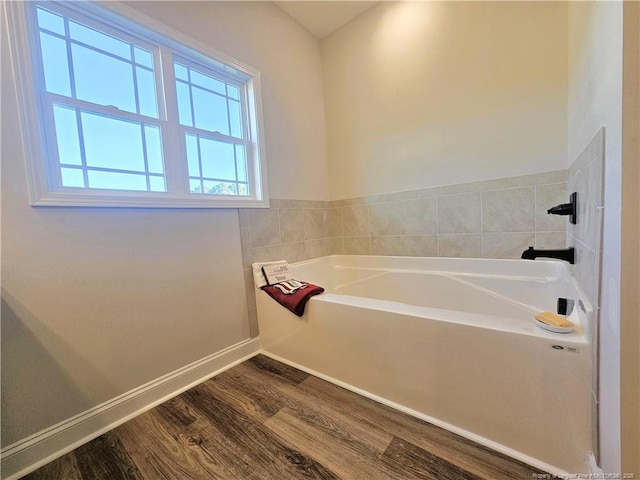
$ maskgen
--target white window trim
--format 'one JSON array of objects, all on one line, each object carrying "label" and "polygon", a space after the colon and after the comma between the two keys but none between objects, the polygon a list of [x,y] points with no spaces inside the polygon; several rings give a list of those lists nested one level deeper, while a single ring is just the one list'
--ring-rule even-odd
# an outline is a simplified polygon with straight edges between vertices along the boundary
[{"label": "white window trim", "polygon": [[[53,192],[49,185],[47,169],[51,163],[46,160],[47,149],[35,80],[32,56],[37,52],[32,48],[28,22],[27,2],[2,2],[8,29],[13,72],[19,109],[19,120],[23,145],[30,203],[34,206],[125,207],[166,208],[252,208],[269,207],[266,151],[262,126],[263,120],[260,80],[260,72],[166,25],[116,1],[106,2],[99,6],[87,1],[80,4],[73,2],[61,2],[66,8],[79,10],[83,15],[109,21],[133,30],[140,27],[145,29],[144,36],[170,47],[177,53],[210,65],[212,61],[246,75],[247,131],[249,136],[252,162],[248,167],[249,175],[253,171],[253,191],[251,197],[237,196],[182,194],[158,192],[139,192],[112,190],[92,190],[60,189]],[[180,178],[186,178],[186,155],[183,161],[165,161],[165,170],[180,168],[185,169]],[[166,102],[174,102],[175,90],[173,85],[165,85]],[[169,131],[172,138],[168,143],[176,148],[180,144],[178,131]],[[177,154],[177,152],[165,152],[165,156]]]}]

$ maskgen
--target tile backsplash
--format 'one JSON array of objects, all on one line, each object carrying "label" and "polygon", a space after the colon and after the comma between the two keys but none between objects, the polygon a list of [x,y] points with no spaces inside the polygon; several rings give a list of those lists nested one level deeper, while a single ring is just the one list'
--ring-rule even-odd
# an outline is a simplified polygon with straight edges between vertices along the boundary
[{"label": "tile backsplash", "polygon": [[314,201],[271,199],[269,209],[240,209],[239,217],[248,307],[252,335],[257,334],[256,310],[250,263],[284,259],[291,263],[331,254],[382,255],[505,258],[518,258],[529,245],[538,248],[564,248],[567,240],[566,217],[549,216],[546,209],[568,201],[566,169],[544,173],[333,201]]},{"label": "tile backsplash", "polygon": [[327,215],[333,228],[325,230],[331,254],[476,257],[495,258],[518,258],[529,245],[539,248],[564,248],[566,238],[566,222],[564,218],[548,218],[546,209],[567,201],[566,170],[500,179],[335,201],[330,202]]}]

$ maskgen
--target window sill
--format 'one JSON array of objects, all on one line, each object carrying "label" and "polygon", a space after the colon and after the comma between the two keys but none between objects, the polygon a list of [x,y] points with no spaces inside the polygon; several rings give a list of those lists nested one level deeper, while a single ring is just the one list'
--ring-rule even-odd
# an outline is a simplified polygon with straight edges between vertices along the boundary
[{"label": "window sill", "polygon": [[261,200],[253,198],[234,197],[227,199],[219,197],[201,197],[193,195],[185,196],[166,194],[155,194],[142,196],[130,195],[108,195],[100,196],[84,194],[56,193],[51,192],[31,202],[33,207],[94,207],[117,208],[153,208],[174,209],[178,208],[201,209],[242,208],[269,208],[269,203],[268,199]]}]

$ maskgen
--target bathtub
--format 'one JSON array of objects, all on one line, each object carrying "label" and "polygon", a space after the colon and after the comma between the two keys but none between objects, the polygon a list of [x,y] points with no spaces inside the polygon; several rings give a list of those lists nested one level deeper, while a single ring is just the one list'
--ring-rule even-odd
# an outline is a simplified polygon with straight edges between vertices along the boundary
[{"label": "bathtub", "polygon": [[[333,255],[291,265],[295,278],[323,286],[326,293],[311,299],[302,318],[294,316],[257,288],[256,297],[261,349],[267,355],[454,432],[553,474],[585,472],[591,444],[591,328],[592,310],[563,261],[543,261],[390,257]],[[553,333],[536,326],[533,315],[540,311],[555,311],[558,296],[576,300],[569,318],[577,327],[572,333]]]}]

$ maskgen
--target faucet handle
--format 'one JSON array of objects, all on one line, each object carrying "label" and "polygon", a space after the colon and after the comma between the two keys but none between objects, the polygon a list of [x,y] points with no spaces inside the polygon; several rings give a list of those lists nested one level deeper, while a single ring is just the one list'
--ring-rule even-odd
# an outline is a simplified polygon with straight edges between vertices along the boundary
[{"label": "faucet handle", "polygon": [[551,208],[547,210],[547,214],[560,215],[569,215],[571,224],[577,224],[577,192],[575,192],[570,195],[570,202],[565,204],[561,204]]}]

